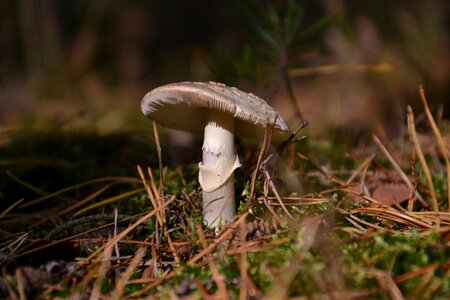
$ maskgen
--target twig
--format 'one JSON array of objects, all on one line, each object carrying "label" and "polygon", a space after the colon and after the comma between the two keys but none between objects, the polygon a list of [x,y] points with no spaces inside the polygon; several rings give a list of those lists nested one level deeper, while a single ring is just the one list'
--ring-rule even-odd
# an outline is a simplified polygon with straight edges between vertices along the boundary
[{"label": "twig", "polygon": [[309,122],[306,120],[304,120],[296,129],[295,131],[291,133],[287,140],[280,144],[277,149],[277,152],[281,155],[286,147],[294,141],[294,139],[302,129],[309,125]]}]

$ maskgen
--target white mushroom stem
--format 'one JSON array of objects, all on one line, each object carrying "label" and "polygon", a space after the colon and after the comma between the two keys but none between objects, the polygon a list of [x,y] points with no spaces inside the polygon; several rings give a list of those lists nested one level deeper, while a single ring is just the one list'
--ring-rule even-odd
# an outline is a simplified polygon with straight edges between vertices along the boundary
[{"label": "white mushroom stem", "polygon": [[210,227],[217,228],[220,224],[224,224],[233,218],[236,214],[234,191],[234,177],[233,173],[235,169],[241,166],[235,149],[234,138],[234,125],[233,116],[216,110],[213,110],[208,117],[208,121],[204,132],[203,155],[203,159],[199,166],[199,181],[203,191],[203,218]]}]

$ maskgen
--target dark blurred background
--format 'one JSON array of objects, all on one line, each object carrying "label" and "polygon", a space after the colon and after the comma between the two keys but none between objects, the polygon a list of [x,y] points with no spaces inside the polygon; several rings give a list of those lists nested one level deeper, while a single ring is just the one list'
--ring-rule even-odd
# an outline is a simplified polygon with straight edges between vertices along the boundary
[{"label": "dark blurred background", "polygon": [[279,109],[282,116],[294,127],[304,118],[310,120],[309,134],[325,136],[344,132],[349,136],[360,136],[374,131],[381,135],[395,136],[403,120],[405,104],[418,104],[417,84],[424,84],[433,111],[443,114],[450,97],[449,1],[354,1],[332,0],[310,1],[143,1],[86,0],[68,1],[46,0],[7,0],[0,3],[0,130],[21,127],[38,128],[93,129],[101,133],[148,128],[148,123],[141,115],[138,102],[148,90],[165,83],[188,80],[206,81],[211,80],[220,81],[260,95]]}]

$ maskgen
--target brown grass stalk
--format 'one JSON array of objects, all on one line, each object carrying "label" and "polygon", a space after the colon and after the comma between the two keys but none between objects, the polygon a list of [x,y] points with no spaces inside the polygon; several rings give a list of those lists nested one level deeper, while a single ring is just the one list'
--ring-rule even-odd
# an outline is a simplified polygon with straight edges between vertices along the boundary
[{"label": "brown grass stalk", "polygon": [[138,188],[128,192],[115,196],[109,198],[90,205],[74,213],[74,217],[82,214],[93,209],[122,200],[143,192],[146,189],[142,188]]},{"label": "brown grass stalk", "polygon": [[378,282],[381,289],[385,291],[386,291],[389,296],[390,299],[395,300],[403,300],[405,299],[403,295],[395,282],[392,277],[389,273],[383,270],[372,269],[369,273],[376,278]]},{"label": "brown grass stalk", "polygon": [[369,65],[353,64],[332,64],[323,66],[300,68],[289,69],[289,75],[293,77],[310,76],[310,75],[321,74],[321,75],[328,74],[347,72],[354,73],[384,73],[391,72],[393,69],[392,65],[387,63],[380,64]]},{"label": "brown grass stalk", "polygon": [[157,214],[160,210],[164,209],[175,200],[173,198],[167,202],[162,206],[156,207],[151,211],[142,217],[134,223],[128,227],[107,243],[103,245],[91,254],[91,255],[87,258],[83,260],[87,262],[90,261],[102,251],[107,247],[117,242],[123,238],[136,228],[138,226]]},{"label": "brown grass stalk", "polygon": [[[210,269],[212,274],[213,279],[215,282],[217,286],[220,293],[220,299],[230,299],[230,297],[227,290],[226,284],[223,278],[220,274],[218,269],[213,259],[206,258]],[[203,248],[206,249],[208,246],[205,236],[202,229],[200,225],[196,224],[196,231]]]},{"label": "brown grass stalk", "polygon": [[293,220],[294,220],[294,218],[291,213],[287,209],[279,195],[279,194],[276,188],[268,171],[266,170],[264,170],[264,174],[273,193],[278,201],[280,205],[287,215],[287,216]]},{"label": "brown grass stalk", "polygon": [[136,252],[135,256],[133,258],[127,267],[127,268],[116,280],[116,285],[115,290],[113,294],[113,299],[122,299],[124,294],[125,286],[128,282],[130,277],[131,277],[138,266],[141,262],[146,250],[146,248],[139,248]]},{"label": "brown grass stalk", "polygon": [[68,207],[59,212],[58,213],[59,216],[61,216],[70,212],[74,210],[79,207],[80,207],[89,202],[93,200],[99,196],[107,190],[112,186],[112,184],[108,184],[108,185],[102,187],[83,199]]},{"label": "brown grass stalk", "polygon": [[[151,167],[147,167],[147,173],[149,174],[150,180],[150,186],[153,193],[156,204],[159,206],[163,205],[164,201],[159,190],[156,185],[156,182],[153,175]],[[166,222],[165,211],[161,211],[159,214],[160,216],[159,218],[161,221],[160,225],[164,231],[166,228]]]},{"label": "brown grass stalk", "polygon": [[278,116],[277,115],[272,126],[267,125],[265,130],[264,132],[264,136],[262,145],[255,168],[254,172],[253,172],[251,181],[250,186],[250,192],[249,197],[250,201],[252,201],[254,196],[255,188],[261,165],[268,152],[270,144],[274,125]]},{"label": "brown grass stalk", "polygon": [[[157,202],[154,194],[150,186],[147,182],[146,178],[141,167],[138,164],[137,169],[138,173],[142,181],[142,183],[144,186],[144,188],[148,195],[152,205],[154,208],[158,207],[158,202]],[[157,217],[157,219],[159,224],[162,224],[162,222],[160,214],[158,212]]]},{"label": "brown grass stalk", "polygon": [[448,208],[450,212],[450,163],[448,155],[448,150],[445,144],[444,140],[440,131],[429,108],[426,98],[423,86],[421,84],[419,87],[419,93],[428,119],[438,143],[441,154],[445,162],[447,173],[447,194]]},{"label": "brown grass stalk", "polygon": [[[246,217],[247,217],[249,212],[248,211],[244,213],[237,219],[231,223],[228,224],[217,238],[205,248],[187,262],[187,265],[191,265],[195,263],[205,256],[210,254],[215,248],[234,233],[241,222],[245,221]],[[135,294],[136,297],[139,297],[143,295],[148,291],[160,285],[165,281],[175,277],[177,273],[173,271],[157,279],[145,287]],[[177,271],[178,272],[184,269],[180,266]]]},{"label": "brown grass stalk", "polygon": [[158,161],[160,177],[159,192],[160,196],[164,196],[164,176],[163,167],[162,154],[160,141],[156,123],[155,121],[152,121],[153,126],[154,136],[156,146]]},{"label": "brown grass stalk", "polygon": [[101,288],[102,284],[111,265],[111,259],[113,248],[113,243],[107,243],[107,247],[103,249],[103,252],[101,258],[101,262],[100,266],[96,275],[96,279],[93,286],[90,297],[90,300],[94,300],[104,298],[102,297]]},{"label": "brown grass stalk", "polygon": [[[434,186],[432,179],[430,170],[427,163],[418,140],[414,122],[414,115],[411,107],[407,105],[408,128],[411,133],[412,138],[415,146],[416,152],[420,162],[427,181],[430,192],[431,199],[432,205],[434,211],[439,211],[439,207]],[[438,226],[439,228],[439,223]]]},{"label": "brown grass stalk", "polygon": [[19,294],[19,299],[21,300],[25,300],[27,299],[25,289],[25,281],[23,273],[20,267],[17,267],[15,271],[15,275],[16,279],[17,287]]},{"label": "brown grass stalk", "polygon": [[253,241],[243,244],[241,246],[233,248],[226,250],[226,254],[229,255],[233,255],[259,252],[270,249],[277,246],[290,242],[293,239],[289,238],[282,238],[269,242],[257,241],[253,242]]},{"label": "brown grass stalk", "polygon": [[[241,285],[240,289],[239,298],[241,300],[246,300],[248,296],[248,280],[249,280],[247,271],[248,265],[246,252],[242,252],[240,255],[239,262],[240,262],[239,269],[240,267]],[[243,221],[240,225],[240,229],[239,233],[240,243],[242,245],[245,243],[247,234],[246,225]]]},{"label": "brown grass stalk", "polygon": [[354,209],[350,212],[355,213],[361,213],[388,220],[407,225],[412,225],[416,227],[424,229],[429,229],[434,227],[431,224],[417,219],[412,216],[406,215],[391,208],[381,207],[366,207],[362,208]]},{"label": "brown grass stalk", "polygon": [[112,181],[116,183],[127,182],[133,183],[137,183],[140,181],[133,177],[119,177],[109,176],[107,177],[103,177],[94,179],[84,182],[76,184],[48,194],[46,195],[25,203],[19,206],[20,209],[35,205],[41,202],[46,200],[63,194],[80,188],[86,186],[102,182]]},{"label": "brown grass stalk", "polygon": [[[387,149],[382,143],[376,135],[373,135],[373,139],[385,156],[397,172],[405,183],[406,183],[409,188],[413,188],[413,185],[408,177],[403,171],[391,155]],[[423,205],[428,206],[430,206],[429,205],[418,192],[417,189],[415,193],[415,194],[417,198]]]}]

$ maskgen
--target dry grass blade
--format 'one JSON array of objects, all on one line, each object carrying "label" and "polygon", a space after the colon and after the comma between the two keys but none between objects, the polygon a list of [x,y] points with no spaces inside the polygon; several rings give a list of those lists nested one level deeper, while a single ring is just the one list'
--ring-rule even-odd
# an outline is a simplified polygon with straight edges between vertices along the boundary
[{"label": "dry grass blade", "polygon": [[410,213],[413,209],[416,197],[417,185],[416,164],[416,154],[413,137],[412,136],[411,131],[408,130],[409,139],[411,152],[410,157],[411,155],[411,179],[412,183],[410,187],[408,188],[410,189],[408,199],[407,209]]},{"label": "dry grass blade", "polygon": [[106,274],[110,268],[111,263],[111,259],[113,248],[113,244],[111,243],[107,243],[108,246],[105,248],[102,254],[102,257],[100,266],[96,275],[97,277],[94,283],[94,285],[91,292],[90,299],[91,300],[102,299],[103,297],[101,290],[102,284],[106,276]]},{"label": "dry grass blade", "polygon": [[108,185],[102,187],[90,195],[70,206],[66,208],[59,212],[58,213],[59,216],[61,216],[68,213],[81,206],[93,200],[99,196],[107,190],[112,186],[112,184],[108,184]]},{"label": "dry grass blade", "polygon": [[264,170],[264,173],[268,182],[269,185],[276,198],[283,209],[288,216],[289,218],[294,219],[294,217],[290,213],[284,204],[281,198],[280,197],[278,192],[267,170]]},{"label": "dry grass blade", "polygon": [[128,282],[129,279],[133,274],[137,267],[141,262],[146,250],[146,248],[139,248],[125,271],[116,280],[116,287],[114,292],[113,299],[122,299],[124,294],[125,286]]},{"label": "dry grass blade", "polygon": [[[239,295],[239,299],[242,300],[246,300],[247,298],[248,291],[247,290],[249,285],[248,282],[249,280],[247,270],[248,267],[247,256],[245,252],[244,252],[242,253],[241,253],[239,262],[240,264],[240,270],[241,282],[242,282]],[[241,245],[245,242],[247,233],[246,228],[246,224],[241,222],[240,227],[239,236]]]},{"label": "dry grass blade", "polygon": [[386,291],[389,296],[390,299],[395,300],[403,300],[405,299],[397,285],[390,274],[388,272],[381,270],[371,270],[371,274],[376,278],[382,290]]},{"label": "dry grass blade", "polygon": [[[72,240],[73,240],[84,235],[92,233],[100,230],[114,225],[114,222],[101,226],[88,230],[82,232],[62,239],[54,241],[45,245],[39,247],[35,247],[29,250],[19,253],[18,254],[13,256],[13,258],[24,257],[22,256],[28,255],[52,246]],[[125,218],[120,220],[120,222],[130,220],[136,217],[137,216],[133,216],[131,217]],[[29,233],[25,234],[23,240],[27,238],[28,234]],[[143,214],[138,214],[141,215]]]},{"label": "dry grass blade", "polygon": [[241,246],[226,250],[226,254],[229,255],[243,254],[250,253],[261,252],[272,248],[292,241],[292,239],[290,238],[281,238],[270,242],[256,241],[251,241],[247,243],[241,245]]},{"label": "dry grass blade", "polygon": [[[44,190],[20,178],[9,171],[5,171],[5,174],[13,180],[24,187],[35,193],[39,195],[46,195],[49,193]],[[70,201],[73,200],[67,197],[59,196],[60,199],[66,201]],[[21,207],[23,207],[28,203],[21,205]]]},{"label": "dry grass blade", "polygon": [[271,203],[269,203],[268,199],[267,201],[267,197],[264,197],[263,200],[263,202],[269,211],[273,218],[277,223],[277,224],[281,224],[282,222],[281,218],[278,215],[273,208]]},{"label": "dry grass blade", "polygon": [[15,270],[15,275],[17,284],[17,288],[19,293],[19,299],[21,300],[25,300],[27,299],[25,289],[25,281],[23,273],[20,267]]},{"label": "dry grass blade", "polygon": [[[156,205],[156,206],[160,206],[164,204],[163,198],[161,197],[160,190],[157,188],[156,183],[154,179],[152,169],[149,167],[147,167],[147,172],[150,178],[150,185],[153,192],[154,197]],[[165,211],[161,211],[159,214],[160,225],[164,231],[166,228],[166,222]]]},{"label": "dry grass blade", "polygon": [[439,211],[439,207],[434,186],[431,175],[430,170],[426,161],[419,142],[417,136],[414,123],[414,115],[411,107],[407,106],[408,128],[410,132],[415,146],[416,152],[420,162],[426,178],[430,192],[431,200],[434,211]]},{"label": "dry grass blade", "polygon": [[[397,172],[401,177],[404,182],[409,186],[407,187],[413,188],[413,185],[408,177],[396,162],[387,149],[382,143],[376,135],[373,135],[373,139],[378,146]],[[417,190],[415,193],[417,198],[423,205],[428,206],[430,206],[429,205],[418,192]]]},{"label": "dry grass blade", "polygon": [[409,226],[413,226],[422,229],[429,229],[433,227],[432,224],[427,223],[412,216],[406,215],[390,207],[366,207],[362,208],[358,208],[351,211],[353,213],[360,213],[384,219]]},{"label": "dry grass blade", "polygon": [[134,190],[115,196],[109,198],[93,204],[86,207],[80,210],[73,215],[77,216],[93,209],[122,200],[138,194],[144,191],[146,189],[142,188],[139,188]]},{"label": "dry grass blade", "polygon": [[[153,195],[153,200],[158,207],[164,205],[164,201],[163,190],[164,188],[162,179],[160,182],[160,186],[158,190],[153,175],[152,169],[148,166],[147,171],[150,178],[150,187],[147,185],[146,189],[149,195]],[[162,231],[167,240],[175,260],[179,265],[181,261],[172,242],[171,237],[167,230],[165,210],[163,210],[158,213],[157,218]],[[158,146],[159,141],[159,137],[155,137],[156,141]],[[161,168],[160,170],[160,176],[164,176]],[[162,160],[159,167],[162,168]],[[157,235],[157,242],[159,242],[159,239]],[[144,184],[146,184],[145,180],[143,180]],[[173,200],[176,196],[172,196]]]},{"label": "dry grass blade", "polygon": [[[157,207],[158,206],[158,202],[157,202],[154,194],[151,188],[148,184],[144,174],[141,167],[138,164],[137,169],[138,173],[142,181],[142,183],[144,186],[144,188],[148,195],[150,200],[153,207]],[[162,224],[162,222],[160,214],[157,214],[157,219],[159,224]]]},{"label": "dry grass blade", "polygon": [[[28,238],[29,237],[29,233],[27,231],[26,233],[20,234],[19,234],[17,238],[12,241],[11,240],[7,240],[7,241],[1,244],[2,247],[4,247],[0,249],[0,253],[2,253],[7,250],[8,250],[9,254],[10,255],[14,254],[20,247]],[[0,259],[0,263],[2,261],[3,257]]]},{"label": "dry grass blade", "polygon": [[226,228],[215,240],[199,253],[189,260],[187,263],[189,265],[196,263],[199,259],[208,254],[216,247],[226,239],[233,233],[235,232],[240,223],[245,221],[245,220],[248,215],[248,211],[244,213],[238,218],[238,219],[228,225],[227,226]]},{"label": "dry grass blade", "polygon": [[448,155],[448,151],[441,133],[432,115],[430,110],[426,99],[424,90],[422,85],[420,85],[419,88],[420,97],[430,124],[435,135],[438,143],[441,154],[445,162],[447,173],[447,190],[448,208],[450,212],[450,163]]},{"label": "dry grass blade", "polygon": [[[240,224],[245,221],[245,220],[248,215],[248,211],[239,216],[240,217],[233,222],[228,224],[226,227],[218,237],[204,249],[201,251],[187,262],[187,265],[191,265],[195,263],[205,256],[209,254],[221,243],[232,235]],[[165,281],[175,277],[178,271],[182,271],[183,267],[181,265],[177,271],[173,271],[154,281],[135,294],[136,297],[140,297],[150,290],[160,285]]]},{"label": "dry grass blade", "polygon": [[68,192],[74,190],[78,189],[82,187],[98,183],[112,181],[117,183],[121,182],[140,183],[138,182],[140,181],[135,178],[131,177],[114,177],[110,176],[112,177],[106,177],[98,178],[77,184],[67,187],[55,192],[47,194],[46,195],[36,199],[23,204],[18,208],[25,208],[39,203],[46,200],[60,195]]},{"label": "dry grass blade", "polygon": [[273,128],[274,125],[278,116],[279,115],[277,115],[272,126],[266,126],[262,145],[254,172],[253,172],[250,186],[250,190],[249,199],[252,200],[254,195],[256,183],[262,163],[268,152],[269,147],[270,145]]},{"label": "dry grass blade", "polygon": [[151,211],[142,217],[124,230],[114,238],[107,243],[103,245],[95,251],[87,258],[84,260],[87,262],[91,260],[96,256],[100,253],[99,252],[113,244],[116,243],[127,235],[138,226],[146,221],[152,217],[158,214],[159,211],[164,209],[176,199],[173,198],[167,202],[162,206],[158,207],[156,207]]},{"label": "dry grass blade", "polygon": [[273,208],[270,202],[268,201],[269,187],[268,179],[266,178],[265,182],[264,180],[263,191],[264,195],[263,198],[263,202],[271,214],[273,219],[274,219],[277,224],[281,224],[282,222],[281,218],[278,215]]},{"label": "dry grass blade", "polygon": [[434,272],[439,266],[439,264],[437,263],[433,263],[433,264],[422,267],[416,270],[411,271],[397,276],[394,279],[395,282],[398,283],[404,282],[416,277],[430,272]]},{"label": "dry grass blade", "polygon": [[368,65],[354,64],[333,64],[322,66],[315,67],[297,68],[289,70],[289,75],[293,77],[297,77],[313,75],[318,74],[329,74],[346,72],[357,73],[384,73],[391,72],[393,69],[392,65],[387,63],[383,63],[381,64]]},{"label": "dry grass blade", "polygon": [[353,215],[352,212],[348,212],[340,208],[336,209],[342,214],[343,214],[346,219],[357,228],[362,232],[366,232],[367,231],[366,228],[363,227],[359,224],[361,224],[374,229],[380,230],[384,229],[384,228],[367,221],[361,219]]},{"label": "dry grass blade", "polygon": [[157,128],[156,123],[155,121],[152,121],[154,134],[155,141],[158,159],[159,168],[160,178],[159,192],[162,197],[164,194],[164,180],[162,154],[160,141],[158,132]]},{"label": "dry grass blade", "polygon": [[348,179],[345,184],[345,186],[349,186],[358,175],[362,172],[367,169],[373,159],[374,159],[375,155],[373,154],[367,158],[360,164],[356,170],[352,172],[352,174]]},{"label": "dry grass blade", "polygon": [[[117,235],[117,227],[118,211],[116,206],[114,209],[114,229],[113,234],[114,232],[114,239]],[[114,247],[116,253],[116,257],[120,257],[120,253],[118,243],[116,243],[115,242]],[[119,260],[118,262],[120,262]]]},{"label": "dry grass blade", "polygon": [[17,201],[8,207],[0,213],[0,219],[6,215],[13,209],[19,205],[19,204],[23,202],[24,199],[21,199]]},{"label": "dry grass blade", "polygon": [[[214,280],[217,286],[220,293],[219,297],[221,298],[219,299],[230,299],[225,282],[220,274],[216,265],[212,259],[206,258]],[[196,231],[200,241],[205,250],[208,246],[205,236],[200,225],[196,224]]]}]

